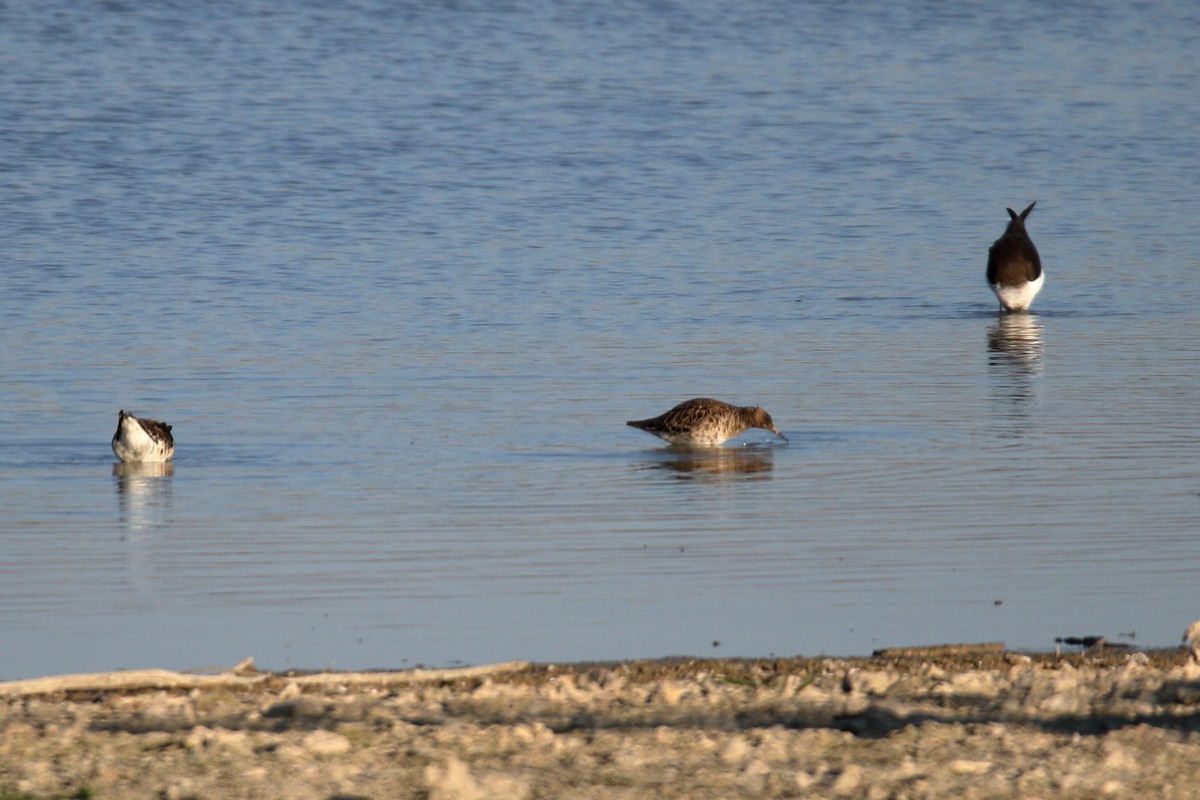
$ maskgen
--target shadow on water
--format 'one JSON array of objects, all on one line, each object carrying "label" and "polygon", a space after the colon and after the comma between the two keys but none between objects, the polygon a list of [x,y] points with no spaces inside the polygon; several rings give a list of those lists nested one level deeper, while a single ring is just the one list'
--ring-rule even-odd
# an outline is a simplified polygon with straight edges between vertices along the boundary
[{"label": "shadow on water", "polygon": [[131,463],[119,462],[112,465],[112,473],[114,477],[120,511],[120,519],[133,533],[166,523],[171,504],[171,479],[175,470],[174,462],[168,461],[157,463]]},{"label": "shadow on water", "polygon": [[672,477],[682,480],[719,481],[745,479],[762,479],[769,478],[774,466],[774,446],[747,446],[692,449],[670,447],[654,452],[638,468],[666,471]]},{"label": "shadow on water", "polygon": [[988,328],[987,339],[989,373],[995,380],[995,399],[1000,408],[999,417],[1009,419],[1027,419],[1033,415],[1039,377],[1041,373],[1044,342],[1043,326],[1033,314],[1003,314]]}]

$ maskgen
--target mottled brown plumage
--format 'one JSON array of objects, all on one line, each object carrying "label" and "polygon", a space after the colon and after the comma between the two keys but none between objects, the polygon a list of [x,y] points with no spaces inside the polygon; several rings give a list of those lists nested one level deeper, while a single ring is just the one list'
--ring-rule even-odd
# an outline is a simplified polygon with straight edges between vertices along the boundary
[{"label": "mottled brown plumage", "polygon": [[692,446],[714,446],[719,445],[751,428],[760,428],[770,431],[786,441],[786,437],[778,431],[768,413],[759,406],[737,406],[708,398],[695,398],[681,403],[665,413],[650,419],[630,421],[626,424],[653,434],[675,445]]}]

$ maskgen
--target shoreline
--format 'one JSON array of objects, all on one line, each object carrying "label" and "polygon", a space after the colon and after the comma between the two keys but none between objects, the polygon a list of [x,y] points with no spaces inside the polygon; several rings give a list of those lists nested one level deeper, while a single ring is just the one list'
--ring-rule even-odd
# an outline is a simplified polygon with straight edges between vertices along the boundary
[{"label": "shoreline", "polygon": [[34,798],[96,797],[229,798],[420,798],[427,800],[578,798],[897,797],[1117,797],[1187,795],[1200,761],[1200,668],[1183,649],[1102,648],[1070,654],[1013,652],[997,644],[890,649],[862,658],[689,658],[556,664],[507,663],[446,670],[260,673],[248,661],[218,676],[144,670],[0,682],[0,790]]}]

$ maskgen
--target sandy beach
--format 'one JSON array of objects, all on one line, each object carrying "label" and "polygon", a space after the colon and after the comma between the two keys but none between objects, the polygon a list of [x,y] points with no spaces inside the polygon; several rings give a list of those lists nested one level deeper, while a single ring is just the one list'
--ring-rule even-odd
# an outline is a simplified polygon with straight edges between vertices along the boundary
[{"label": "sandy beach", "polygon": [[151,670],[0,683],[0,796],[27,798],[273,798],[312,799],[395,798],[530,800],[537,798],[759,798],[763,797],[990,798],[1200,797],[1200,670],[1182,650],[1137,651],[1117,648],[1067,654],[1006,652],[998,645],[938,649],[901,649],[866,658],[677,659],[599,664],[503,664],[452,670],[294,674],[261,673],[248,663],[220,675],[194,675]]}]

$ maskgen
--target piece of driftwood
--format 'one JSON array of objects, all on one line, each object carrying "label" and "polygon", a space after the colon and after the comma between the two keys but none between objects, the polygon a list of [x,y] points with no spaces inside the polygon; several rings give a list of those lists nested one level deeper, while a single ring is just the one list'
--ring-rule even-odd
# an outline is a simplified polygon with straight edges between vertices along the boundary
[{"label": "piece of driftwood", "polygon": [[965,643],[945,644],[877,649],[873,652],[873,656],[882,658],[899,657],[928,657],[974,655],[1002,653],[1004,649],[1004,642],[986,642],[984,643]]},{"label": "piece of driftwood", "polygon": [[484,677],[495,674],[518,671],[527,668],[530,663],[523,661],[513,661],[481,666],[430,670],[416,669],[403,671],[387,672],[315,673],[306,675],[288,676],[287,680],[301,687],[310,686],[380,686],[401,683],[425,683]]},{"label": "piece of driftwood", "polygon": [[266,680],[268,675],[248,676],[225,673],[214,675],[200,675],[174,672],[160,669],[147,669],[97,673],[71,674],[5,682],[0,683],[0,694],[19,695],[30,695],[54,693],[62,691],[168,689],[247,687]]},{"label": "piece of driftwood", "polygon": [[524,669],[529,663],[519,661],[471,667],[427,670],[421,669],[387,672],[353,672],[286,675],[254,671],[251,662],[244,661],[232,670],[214,675],[203,675],[156,669],[74,674],[4,682],[0,682],[0,695],[25,696],[77,691],[122,691],[168,689],[247,689],[274,679],[284,679],[300,687],[341,686],[378,686],[434,682],[474,678]]}]

